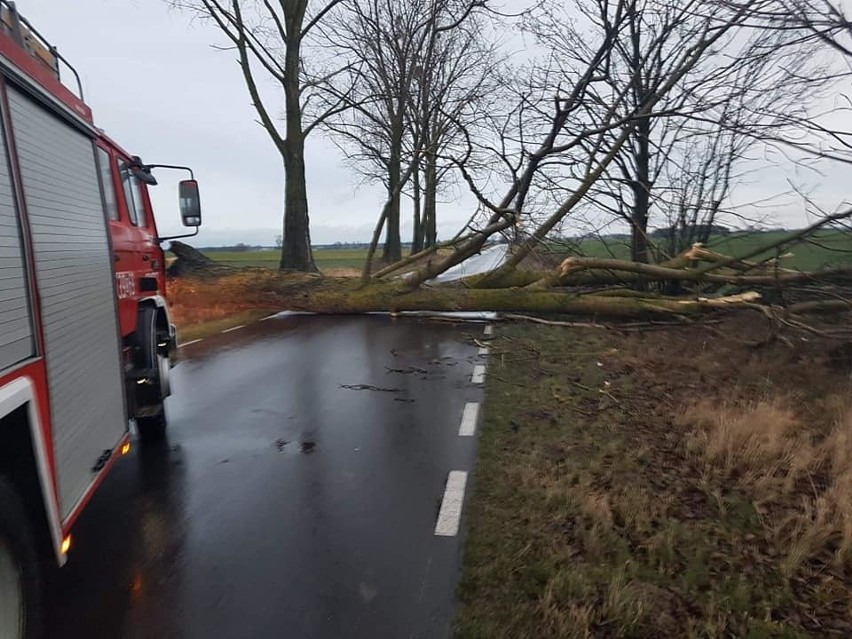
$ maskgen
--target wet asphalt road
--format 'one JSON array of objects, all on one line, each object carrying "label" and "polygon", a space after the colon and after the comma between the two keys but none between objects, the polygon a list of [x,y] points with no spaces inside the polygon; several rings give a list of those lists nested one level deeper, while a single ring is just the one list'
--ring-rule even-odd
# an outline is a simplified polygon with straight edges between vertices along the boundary
[{"label": "wet asphalt road", "polygon": [[446,282],[464,278],[475,274],[487,272],[500,266],[507,258],[509,254],[509,244],[499,244],[484,248],[480,253],[467,259],[434,278],[432,281],[437,282]]},{"label": "wet asphalt road", "polygon": [[[54,575],[47,604],[48,638],[241,638],[446,637],[450,632],[460,557],[460,538],[433,535],[448,472],[473,469],[476,438],[457,435],[465,403],[481,400],[482,388],[471,383],[472,367],[481,360],[469,337],[482,335],[482,324],[449,325],[410,318],[297,316],[269,320],[184,348],[184,359],[173,371],[173,397],[168,400],[169,444],[164,450],[135,450],[118,463],[73,530],[75,541],[67,566]],[[369,385],[387,390],[355,390],[341,385]]]}]

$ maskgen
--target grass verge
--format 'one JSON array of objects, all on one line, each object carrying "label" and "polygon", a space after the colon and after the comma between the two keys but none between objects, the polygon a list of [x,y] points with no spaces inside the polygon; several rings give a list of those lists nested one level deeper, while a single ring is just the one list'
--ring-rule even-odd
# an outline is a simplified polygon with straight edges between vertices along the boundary
[{"label": "grass verge", "polygon": [[186,322],[177,324],[179,344],[208,337],[212,335],[233,327],[252,323],[268,315],[269,311],[245,311],[214,320],[198,321],[190,323]]},{"label": "grass verge", "polygon": [[179,343],[200,339],[234,326],[251,323],[278,309],[264,307],[243,294],[256,274],[239,273],[225,278],[205,279],[181,278],[170,280],[167,286],[172,321],[177,325]]},{"label": "grass verge", "polygon": [[773,637],[852,636],[852,564],[852,402],[848,353],[837,345],[810,340],[794,347],[776,342],[756,349],[743,340],[762,329],[738,317],[718,328],[688,327],[651,332],[596,332],[532,325],[510,325],[500,329],[492,349],[478,462],[469,509],[456,635],[463,638],[586,637]]}]

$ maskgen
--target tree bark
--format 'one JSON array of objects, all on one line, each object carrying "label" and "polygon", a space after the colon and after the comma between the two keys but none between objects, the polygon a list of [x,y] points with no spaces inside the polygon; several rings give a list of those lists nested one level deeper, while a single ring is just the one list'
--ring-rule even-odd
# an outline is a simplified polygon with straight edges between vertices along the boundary
[{"label": "tree bark", "polygon": [[413,202],[413,232],[411,253],[414,254],[423,250],[424,246],[424,238],[421,214],[421,191],[419,161],[412,172]]},{"label": "tree bark", "polygon": [[[386,239],[382,258],[385,263],[391,264],[402,259],[400,231],[401,195],[401,168],[402,142],[404,134],[404,126],[402,122],[396,122],[394,128],[394,132],[392,136],[388,168],[388,195],[390,204],[386,222]],[[397,117],[401,118],[403,114],[403,105],[399,103],[397,113]]]},{"label": "tree bark", "polygon": [[650,119],[640,119],[636,126],[636,150],[635,154],[636,178],[632,186],[634,200],[631,218],[631,257],[634,262],[649,263],[647,231],[648,226],[651,188],[649,175],[650,153]]},{"label": "tree bark", "polygon": [[[633,205],[631,213],[631,257],[634,262],[649,263],[647,229],[649,216],[650,196],[650,150],[651,117],[638,119],[634,126],[632,150],[636,173],[632,184],[633,196]],[[630,33],[632,46],[630,64],[632,72],[632,84],[634,104],[637,110],[645,106],[647,90],[645,84],[641,38],[642,17],[634,2],[631,7]],[[650,107],[647,114],[651,115]]]},{"label": "tree bark", "polygon": [[296,136],[289,134],[286,148],[284,152],[285,186],[285,208],[282,250],[279,266],[280,270],[288,270],[308,272],[318,272],[313,256],[310,239],[308,205],[305,177],[304,138],[300,133]]},{"label": "tree bark", "polygon": [[425,171],[425,202],[424,211],[425,233],[425,247],[429,247],[434,246],[437,242],[437,223],[436,218],[438,181],[437,168],[437,150],[434,146],[427,149],[425,157],[426,166]]},{"label": "tree bark", "polygon": [[341,314],[353,313],[415,311],[481,311],[572,314],[605,318],[632,318],[698,315],[711,309],[752,306],[761,297],[754,292],[724,298],[710,299],[703,298],[678,299],[637,295],[635,291],[625,291],[625,295],[603,294],[571,294],[560,292],[527,290],[443,288],[425,287],[413,290],[404,289],[402,284],[394,282],[374,282],[355,291],[350,285],[326,280],[318,280],[311,284],[279,282],[265,282],[256,292],[258,305],[283,310]]},{"label": "tree bark", "polygon": [[[300,58],[301,38],[294,34],[286,43],[284,76],[286,136],[281,149],[285,173],[285,203],[282,250],[279,265],[279,269],[309,272],[317,272],[311,249],[305,167],[305,138],[302,121],[302,107],[300,101]],[[292,33],[299,34],[302,28],[306,3],[302,3],[295,15],[290,15]]]}]

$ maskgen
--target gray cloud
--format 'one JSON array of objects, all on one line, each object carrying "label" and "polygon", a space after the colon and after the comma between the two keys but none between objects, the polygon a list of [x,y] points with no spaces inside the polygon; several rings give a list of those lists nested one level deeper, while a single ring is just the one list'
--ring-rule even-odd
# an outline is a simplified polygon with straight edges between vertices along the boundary
[{"label": "gray cloud", "polygon": [[[96,123],[128,150],[150,162],[190,164],[201,183],[205,223],[198,244],[272,243],[282,224],[283,172],[278,154],[258,124],[232,52],[215,51],[210,45],[226,43],[213,25],[169,8],[163,0],[20,0],[19,9],[75,65],[84,79],[88,102],[93,109]],[[340,152],[318,134],[309,140],[307,154],[313,242],[362,241],[369,239],[383,200],[381,187],[359,184],[351,169],[343,166]],[[791,165],[772,161],[768,168],[737,191],[743,202],[788,189],[787,179],[798,179],[809,187],[819,184],[820,204],[833,209],[843,197],[848,168],[836,166],[825,168],[823,174],[799,175]],[[175,184],[180,176],[160,173],[161,185],[151,191],[162,234],[179,233]],[[468,194],[457,203],[442,205],[439,214],[440,236],[449,237],[466,220],[475,203]],[[792,226],[804,222],[801,200],[792,197],[776,211],[779,221]],[[280,99],[269,84],[263,88],[272,101]],[[405,216],[402,237],[410,237],[410,222]]]}]

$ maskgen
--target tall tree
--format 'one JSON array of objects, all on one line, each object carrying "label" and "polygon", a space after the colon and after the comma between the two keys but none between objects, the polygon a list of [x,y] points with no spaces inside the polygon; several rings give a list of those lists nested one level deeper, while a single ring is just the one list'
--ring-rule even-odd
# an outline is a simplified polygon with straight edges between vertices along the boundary
[{"label": "tall tree", "polygon": [[475,129],[477,120],[487,108],[484,104],[487,97],[491,103],[496,90],[497,70],[502,61],[496,45],[485,38],[486,26],[478,15],[471,14],[471,4],[463,0],[432,0],[426,42],[419,53],[410,105],[412,126],[415,132],[414,138],[421,142],[422,152],[417,157],[423,180],[423,207],[420,228],[414,228],[413,252],[437,244],[437,196],[454,165],[446,160],[451,149],[462,141],[466,132]]},{"label": "tall tree", "polygon": [[436,86],[431,80],[450,69],[449,60],[443,59],[444,71],[435,70],[438,37],[460,29],[474,9],[485,3],[466,0],[353,0],[324,30],[327,41],[340,57],[351,61],[349,78],[334,77],[325,86],[333,104],[343,99],[352,108],[327,123],[333,138],[358,170],[368,179],[381,182],[386,189],[386,201],[376,230],[385,229],[383,261],[394,262],[401,258],[401,205],[403,193],[413,174],[424,174],[426,179],[424,220],[435,219],[430,213],[431,192],[428,185],[437,183],[432,170],[435,165],[436,152],[431,163],[427,159],[421,172],[421,160],[425,152],[424,144],[428,137],[435,151],[434,136],[427,127],[444,104],[438,103],[421,108],[414,108],[425,96],[436,92]]},{"label": "tall tree", "polygon": [[[819,100],[826,86],[826,77],[814,72],[812,46],[782,32],[773,33],[743,25],[723,38],[699,60],[665,96],[660,93],[684,55],[714,27],[707,19],[710,4],[694,0],[629,0],[620,6],[618,33],[576,115],[574,127],[585,127],[615,115],[622,123],[605,131],[603,138],[591,137],[579,143],[591,154],[627,134],[627,138],[589,192],[584,209],[596,211],[604,221],[614,217],[629,225],[632,261],[649,262],[655,249],[649,241],[649,225],[656,215],[657,223],[682,221],[688,229],[687,218],[698,216],[710,224],[730,191],[733,164],[742,160],[747,150],[763,141],[762,130],[790,133],[807,121],[807,109]],[[566,77],[563,69],[582,68],[600,54],[585,38],[590,24],[607,31],[615,27],[612,5],[594,0],[579,0],[566,9],[542,8],[526,26],[558,62],[550,61],[547,82]],[[554,195],[571,189],[559,186],[559,179],[572,184],[573,168],[556,164],[549,169]],[[772,3],[754,3],[755,9]]]},{"label": "tall tree", "polygon": [[[683,102],[683,96],[703,96],[704,84],[730,72],[731,63],[740,61],[744,38],[748,40],[748,20],[772,0],[727,6],[711,0],[648,0],[644,2],[671,14],[667,28],[652,31],[649,37],[639,39],[639,60],[659,59],[663,64],[660,69],[649,69],[655,79],[652,90],[642,90],[638,101],[630,71],[622,76],[629,81],[616,91],[608,80],[615,59],[625,47],[633,47],[631,24],[636,5],[634,0],[590,1],[584,30],[555,32],[560,49],[553,47],[539,87],[543,96],[547,92],[551,109],[546,109],[546,102],[521,96],[530,107],[516,110],[526,116],[520,135],[519,163],[504,157],[510,170],[510,189],[499,202],[490,202],[476,186],[472,189],[491,216],[482,225],[459,239],[452,254],[429,262],[407,279],[412,286],[429,279],[480,251],[489,236],[515,225],[517,220],[529,216],[530,202],[543,206],[531,233],[520,242],[506,262],[486,279],[495,286],[535,249],[553,229],[587,203],[591,192],[621,154],[629,148],[641,121],[691,115],[695,108]],[[474,181],[469,174],[464,177],[470,185]],[[464,156],[458,163],[464,169]],[[665,53],[655,57],[657,49]]]},{"label": "tall tree", "polygon": [[[311,33],[344,0],[326,0],[320,3],[308,0],[183,0],[172,0],[174,5],[211,19],[231,42],[236,51],[242,75],[260,122],[276,147],[283,164],[285,183],[283,238],[279,269],[313,272],[317,271],[311,247],[305,164],[305,139],[320,123],[343,108],[340,102],[328,104],[319,112],[307,115],[305,111],[316,83],[305,78],[304,46]],[[283,97],[284,111],[284,125],[282,130],[274,115],[279,106],[266,103],[260,89],[263,79],[272,79]],[[324,71],[333,75],[335,71]]]}]

